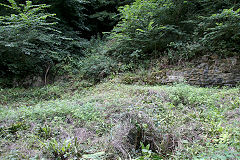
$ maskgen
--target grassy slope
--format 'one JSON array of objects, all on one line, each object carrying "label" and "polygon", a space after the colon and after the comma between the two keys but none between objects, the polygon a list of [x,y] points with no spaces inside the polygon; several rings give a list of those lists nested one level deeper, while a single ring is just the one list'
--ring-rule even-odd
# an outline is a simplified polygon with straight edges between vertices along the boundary
[{"label": "grassy slope", "polygon": [[[226,89],[208,88],[200,88],[181,84],[170,86],[145,86],[125,85],[112,82],[108,82],[92,87],[82,83],[62,84],[32,89],[0,89],[0,159],[38,159],[42,158],[51,159],[80,159],[116,159],[120,157],[123,159],[151,157],[150,159],[159,159],[163,158],[168,159],[238,159],[240,155],[240,93],[239,88]],[[145,150],[139,151],[141,141],[142,147],[150,144],[150,148]]]}]

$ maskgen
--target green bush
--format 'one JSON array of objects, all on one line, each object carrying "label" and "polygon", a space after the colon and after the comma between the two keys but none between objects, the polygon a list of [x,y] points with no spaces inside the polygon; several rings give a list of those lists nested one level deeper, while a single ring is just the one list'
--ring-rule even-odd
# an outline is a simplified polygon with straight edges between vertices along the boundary
[{"label": "green bush", "polygon": [[[0,54],[1,60],[0,64],[1,68],[1,77],[6,75],[7,73],[9,77],[12,75],[16,75],[20,76],[25,74],[31,74],[37,71],[41,71],[44,67],[40,67],[44,61],[47,66],[50,58],[46,55],[52,50],[48,51],[49,47],[45,44],[52,44],[51,40],[55,39],[57,35],[52,32],[53,28],[50,27],[56,23],[49,23],[45,20],[50,17],[54,17],[54,14],[43,13],[43,10],[48,7],[50,7],[44,4],[40,5],[32,5],[32,1],[26,1],[25,5],[21,4],[19,5],[13,0],[9,0],[10,5],[2,4],[1,5],[10,9],[13,14],[0,17]],[[46,47],[48,49],[43,49]]]},{"label": "green bush", "polygon": [[92,55],[85,57],[80,63],[80,75],[81,73],[84,79],[88,79],[95,82],[99,82],[101,79],[105,78],[112,73],[117,70],[117,63],[112,59],[102,54],[92,54]]},{"label": "green bush", "polygon": [[[221,54],[230,54],[239,52],[239,10],[238,10],[240,3],[230,0],[215,2],[208,0],[203,1],[201,0],[188,1],[180,0],[176,1],[172,0],[135,0],[131,5],[127,5],[119,8],[121,16],[121,20],[115,27],[111,33],[109,38],[111,39],[110,44],[109,55],[116,57],[120,60],[126,62],[131,62],[136,63],[140,60],[144,60],[166,56],[174,62],[179,61],[188,60],[194,57],[200,56],[207,53],[213,53],[217,51]],[[230,9],[223,9],[225,8],[232,8]]]},{"label": "green bush", "polygon": [[171,1],[165,1],[151,0],[145,1],[141,0],[137,0],[131,5],[127,5],[119,9],[122,16],[122,20],[118,24],[113,30],[111,34],[110,38],[115,39],[115,45],[113,48],[113,55],[118,58],[125,61],[142,59],[149,59],[151,56],[159,54],[159,51],[165,50],[170,42],[178,40],[184,33],[179,28],[178,23],[181,19],[177,14],[178,3],[174,3]]},{"label": "green bush", "polygon": [[214,14],[210,15],[212,16],[206,17],[202,17],[202,21],[199,25],[199,34],[201,34],[200,42],[205,46],[211,51],[213,52],[218,51],[219,55],[226,56],[235,52],[235,53],[239,52],[240,48],[239,46],[240,40],[240,23],[239,25],[240,17],[240,8],[236,10],[232,8],[228,9],[223,9],[222,13]]},{"label": "green bush", "polygon": [[189,60],[197,56],[201,55],[204,48],[200,43],[196,42],[172,42],[167,46],[169,47],[166,52],[167,55],[166,55],[170,60],[172,62],[176,62]]},{"label": "green bush", "polygon": [[81,39],[77,37],[69,38],[63,35],[63,33],[56,29],[57,22],[54,14],[48,14],[45,9],[51,6],[44,4],[35,5],[30,1],[26,1],[26,4],[19,4],[13,0],[8,0],[9,4],[1,4],[1,6],[8,8],[11,15],[0,16],[0,56],[1,60],[0,65],[0,83],[6,83],[6,74],[10,85],[13,78],[22,79],[27,76],[32,75],[39,75],[41,76],[46,75],[51,71],[64,69],[65,64],[74,66],[74,61],[76,61],[83,55],[84,45],[85,45]]}]

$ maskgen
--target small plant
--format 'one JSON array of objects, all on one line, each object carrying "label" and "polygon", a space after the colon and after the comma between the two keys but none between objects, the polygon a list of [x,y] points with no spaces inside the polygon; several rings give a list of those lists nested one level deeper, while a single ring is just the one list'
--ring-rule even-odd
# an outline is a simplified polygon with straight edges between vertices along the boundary
[{"label": "small plant", "polygon": [[70,158],[78,158],[82,156],[82,152],[79,147],[80,147],[80,145],[77,140],[77,138],[73,139],[75,140],[71,139],[65,140],[63,143],[59,142],[54,138],[47,142],[45,143],[39,140],[39,141],[45,149],[49,156],[54,158],[58,160],[66,160]]},{"label": "small plant", "polygon": [[151,157],[152,153],[152,151],[150,149],[150,144],[149,144],[145,146],[144,145],[141,141],[140,143],[141,145],[141,149],[144,159],[149,159]]},{"label": "small plant", "polygon": [[15,134],[19,131],[21,130],[25,130],[29,127],[23,122],[16,122],[10,125],[11,126],[2,127],[0,128],[0,132],[4,137],[4,135],[9,133],[10,134]]},{"label": "small plant", "polygon": [[40,138],[48,139],[52,137],[53,135],[52,129],[47,125],[43,126],[45,127],[39,127],[37,134]]},{"label": "small plant", "polygon": [[64,141],[64,143],[62,144],[57,142],[56,139],[52,139],[49,143],[48,148],[50,153],[51,152],[54,156],[55,158],[63,160],[63,159],[67,159],[67,157],[68,157],[70,153],[71,147],[72,144],[71,144],[70,140]]},{"label": "small plant", "polygon": [[86,104],[82,106],[75,110],[74,114],[73,112],[73,117],[81,121],[87,122],[96,121],[101,122],[101,115],[100,111],[96,109],[94,105],[90,104]]},{"label": "small plant", "polygon": [[141,153],[143,155],[135,159],[138,160],[158,160],[165,159],[159,155],[158,155],[150,150],[150,144],[146,145],[146,146],[141,142],[140,141],[141,147]]}]

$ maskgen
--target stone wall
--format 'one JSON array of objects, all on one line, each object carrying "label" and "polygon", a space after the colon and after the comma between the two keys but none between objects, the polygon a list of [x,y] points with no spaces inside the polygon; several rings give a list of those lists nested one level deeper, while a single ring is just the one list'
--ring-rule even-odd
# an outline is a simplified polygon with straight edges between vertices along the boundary
[{"label": "stone wall", "polygon": [[160,69],[156,71],[150,71],[147,75],[143,76],[129,76],[123,78],[123,82],[131,83],[146,84],[169,84],[177,82],[187,82],[188,84],[202,86],[235,86],[240,83],[240,57],[232,57],[224,59],[221,59],[215,56],[205,56],[200,59],[196,60],[186,64],[178,65],[168,67],[165,69]]},{"label": "stone wall", "polygon": [[[126,74],[122,76],[120,81],[127,84],[148,84],[152,85],[161,84],[171,84],[177,82],[185,82],[192,85],[205,86],[235,86],[240,84],[240,57],[233,57],[221,59],[216,56],[205,56],[203,57],[188,63],[175,65],[170,66],[166,64],[162,64],[165,62],[160,62],[159,67],[153,66],[155,68],[148,71],[149,72],[141,73]],[[15,81],[14,84],[16,86],[40,86],[44,85],[44,80],[40,77],[28,77],[20,81]],[[52,77],[48,78],[48,83],[56,81]],[[58,77],[57,79],[62,79]]]},{"label": "stone wall", "polygon": [[225,59],[219,59],[205,56],[201,62],[202,63],[194,63],[197,64],[190,68],[185,67],[187,68],[177,71],[171,71],[167,72],[167,79],[165,79],[169,82],[178,80],[183,81],[183,80],[190,84],[194,85],[207,86],[234,86],[240,83],[240,62],[238,57],[233,57]]}]

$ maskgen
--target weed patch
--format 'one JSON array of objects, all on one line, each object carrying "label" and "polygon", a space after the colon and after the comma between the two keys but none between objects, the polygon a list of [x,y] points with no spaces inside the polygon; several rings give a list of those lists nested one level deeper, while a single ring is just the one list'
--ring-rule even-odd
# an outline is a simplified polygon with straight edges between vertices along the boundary
[{"label": "weed patch", "polygon": [[[53,98],[42,100],[38,102],[33,99],[10,98],[9,104],[7,100],[10,96],[6,96],[10,91],[19,96],[19,91],[14,91],[11,89],[0,90],[6,98],[0,106],[0,128],[1,150],[0,159],[7,159],[11,158],[20,159],[43,158],[52,159],[120,159],[177,159],[237,159],[240,155],[240,132],[239,127],[240,105],[239,88],[203,88],[191,86],[184,84],[178,84],[170,86],[147,86],[127,85],[109,82],[92,87],[82,88],[81,91],[68,92],[64,92],[49,88],[49,90],[54,90],[60,94],[60,97]],[[71,87],[75,88],[79,84],[71,85],[67,84]],[[30,93],[31,89],[24,91]],[[68,88],[64,89],[73,91]],[[29,106],[30,102],[34,102]]]}]

